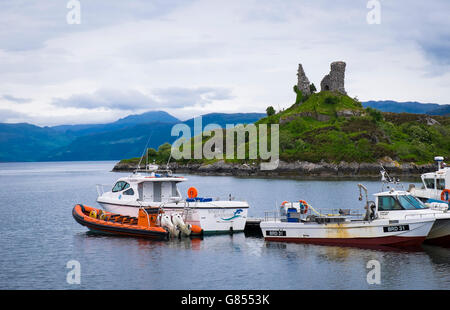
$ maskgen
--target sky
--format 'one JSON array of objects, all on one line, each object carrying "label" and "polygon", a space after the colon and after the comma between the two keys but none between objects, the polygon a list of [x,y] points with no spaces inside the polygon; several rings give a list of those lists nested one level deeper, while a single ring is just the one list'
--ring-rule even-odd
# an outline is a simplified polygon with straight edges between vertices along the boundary
[{"label": "sky", "polygon": [[[427,103],[450,104],[450,0],[343,0],[339,1],[311,0],[129,0],[0,0],[0,122],[26,122],[42,126],[109,122],[130,114],[137,114],[152,110],[163,110],[183,120],[210,112],[236,113],[241,112],[264,112],[269,105],[278,110],[289,107],[296,100],[292,88],[297,82],[297,67],[301,63],[309,80],[319,88],[321,78],[330,71],[330,62],[341,60],[347,62],[345,86],[347,93],[361,101],[378,100],[417,101]],[[67,22],[74,12],[73,2],[79,2],[79,24]],[[367,20],[379,6],[378,24]]]}]

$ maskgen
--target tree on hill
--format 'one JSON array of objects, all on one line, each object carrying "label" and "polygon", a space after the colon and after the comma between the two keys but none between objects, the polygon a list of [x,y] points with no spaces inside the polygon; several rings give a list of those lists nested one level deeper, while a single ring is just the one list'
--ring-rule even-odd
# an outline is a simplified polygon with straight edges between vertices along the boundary
[{"label": "tree on hill", "polygon": [[275,109],[271,106],[269,106],[266,110],[266,112],[269,117],[275,114]]}]

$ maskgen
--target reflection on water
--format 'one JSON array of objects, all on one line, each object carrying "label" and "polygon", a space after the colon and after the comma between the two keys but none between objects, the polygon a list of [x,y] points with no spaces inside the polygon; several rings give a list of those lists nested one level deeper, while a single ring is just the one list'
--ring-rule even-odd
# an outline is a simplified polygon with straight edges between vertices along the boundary
[{"label": "reflection on water", "polygon": [[[168,242],[92,234],[73,220],[71,211],[76,202],[96,206],[95,184],[112,184],[121,174],[110,172],[113,162],[81,163],[28,163],[0,164],[1,206],[0,237],[0,289],[234,289],[450,289],[450,249],[426,245],[414,250],[401,250],[389,248],[360,248],[269,242],[241,233],[233,235],[209,236],[203,238],[174,240]],[[327,205],[336,208],[361,208],[356,185],[359,181],[312,180],[245,178],[201,176],[188,176],[189,181],[180,186],[184,194],[189,186],[196,186],[201,196],[218,197],[244,197],[250,204],[249,216],[263,216],[265,210],[274,209],[281,201],[303,199],[315,206]],[[81,285],[66,284],[66,262],[74,259],[81,263]],[[381,285],[367,285],[367,262],[374,259],[381,263]],[[379,183],[374,180],[363,182],[372,194],[380,189]]]}]

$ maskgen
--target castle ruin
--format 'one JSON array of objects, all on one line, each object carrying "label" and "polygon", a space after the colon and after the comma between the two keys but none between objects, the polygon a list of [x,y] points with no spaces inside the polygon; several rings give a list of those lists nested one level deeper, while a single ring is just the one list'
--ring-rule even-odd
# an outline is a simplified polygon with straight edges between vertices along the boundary
[{"label": "castle ruin", "polygon": [[305,73],[301,64],[299,64],[298,69],[297,75],[298,77],[297,88],[302,92],[303,96],[308,96],[311,94],[310,87],[310,83]]},{"label": "castle ruin", "polygon": [[[345,95],[347,94],[344,87],[345,73],[346,63],[343,61],[336,61],[331,63],[330,68],[330,73],[324,76],[321,82],[321,91],[336,91],[341,93]],[[303,69],[302,64],[299,64],[297,74],[298,79],[296,87],[301,91],[303,96],[307,96],[311,95],[310,82],[305,73]]]},{"label": "castle ruin", "polygon": [[345,86],[344,88],[345,73],[346,63],[342,61],[338,61],[331,63],[331,69],[329,74],[325,75],[321,82],[321,91],[337,91],[345,95],[346,95]]}]

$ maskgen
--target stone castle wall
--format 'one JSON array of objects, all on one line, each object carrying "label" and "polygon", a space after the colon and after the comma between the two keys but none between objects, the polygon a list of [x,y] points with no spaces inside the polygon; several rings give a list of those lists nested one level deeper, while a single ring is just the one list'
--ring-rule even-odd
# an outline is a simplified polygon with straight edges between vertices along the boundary
[{"label": "stone castle wall", "polygon": [[338,61],[331,63],[331,69],[329,74],[325,75],[321,82],[321,91],[337,91],[343,94],[346,94],[345,87],[344,88],[345,73],[346,63],[342,61]]}]

